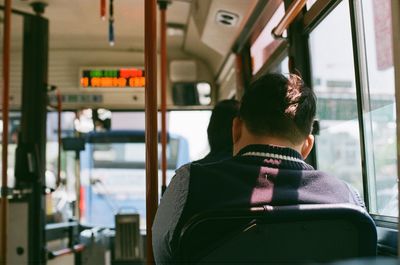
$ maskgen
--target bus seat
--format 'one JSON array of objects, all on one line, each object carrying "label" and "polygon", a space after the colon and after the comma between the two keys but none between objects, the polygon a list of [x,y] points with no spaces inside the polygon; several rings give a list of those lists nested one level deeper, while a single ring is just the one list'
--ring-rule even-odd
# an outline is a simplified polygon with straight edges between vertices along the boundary
[{"label": "bus seat", "polygon": [[324,262],[359,257],[367,257],[376,256],[377,234],[374,222],[365,210],[357,206],[346,204],[311,204],[309,205],[283,206],[266,206],[253,208],[205,212],[195,216],[186,223],[181,231],[178,247],[177,258],[181,263],[200,264],[212,263],[219,264],[239,263],[243,264],[256,263],[268,263],[272,264],[300,262]]}]

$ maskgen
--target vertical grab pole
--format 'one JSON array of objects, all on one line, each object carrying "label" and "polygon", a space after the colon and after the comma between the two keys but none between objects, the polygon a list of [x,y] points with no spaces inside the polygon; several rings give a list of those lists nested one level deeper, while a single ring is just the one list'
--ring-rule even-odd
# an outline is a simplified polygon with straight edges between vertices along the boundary
[{"label": "vertical grab pole", "polygon": [[1,200],[1,247],[0,264],[7,264],[7,216],[8,200],[7,202],[8,184],[7,172],[8,166],[8,130],[9,118],[8,114],[9,106],[9,86],[10,64],[10,45],[11,23],[11,0],[5,0],[4,19],[4,27],[3,50],[3,106],[2,110],[3,120],[2,149],[2,177]]},{"label": "vertical grab pole", "polygon": [[162,130],[161,128],[162,157],[161,163],[162,175],[162,187],[161,194],[163,195],[166,189],[167,185],[166,175],[167,169],[167,158],[166,154],[167,144],[167,126],[166,122],[167,102],[167,66],[166,29],[166,17],[167,1],[159,1],[160,13],[160,23],[161,45],[161,122]]},{"label": "vertical grab pole", "polygon": [[157,7],[156,0],[145,0],[145,71],[147,78],[145,89],[145,110],[146,118],[145,122],[146,126],[146,214],[147,236],[147,264],[154,264],[154,259],[152,245],[152,226],[158,204],[158,155],[157,150],[158,144],[157,121],[157,49],[156,26]]},{"label": "vertical grab pole", "polygon": [[62,120],[61,122],[62,116],[62,98],[60,89],[58,89],[57,92],[57,112],[58,118],[57,125],[57,129],[58,149],[57,165],[58,165],[57,171],[57,175],[56,188],[58,188],[60,186],[61,182],[61,155],[62,135]]}]

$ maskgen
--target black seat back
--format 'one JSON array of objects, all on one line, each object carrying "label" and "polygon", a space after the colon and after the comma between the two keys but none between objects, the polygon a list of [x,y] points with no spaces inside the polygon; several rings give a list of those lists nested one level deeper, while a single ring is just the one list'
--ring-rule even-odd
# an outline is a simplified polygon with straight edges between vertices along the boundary
[{"label": "black seat back", "polygon": [[182,230],[179,243],[178,258],[181,263],[197,263],[201,264],[210,263],[248,263],[263,263],[322,262],[358,257],[375,256],[377,242],[376,227],[371,217],[362,208],[346,204],[329,204],[323,205],[276,206],[268,206],[246,209],[205,212],[194,217],[186,224]]}]

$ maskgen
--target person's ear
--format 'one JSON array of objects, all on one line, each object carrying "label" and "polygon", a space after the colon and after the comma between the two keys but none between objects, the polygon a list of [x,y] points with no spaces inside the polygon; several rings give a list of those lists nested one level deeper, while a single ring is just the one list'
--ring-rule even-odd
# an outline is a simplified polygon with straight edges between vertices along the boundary
[{"label": "person's ear", "polygon": [[242,131],[242,125],[243,121],[240,118],[236,117],[235,117],[232,124],[232,130],[233,144],[237,143],[241,137]]},{"label": "person's ear", "polygon": [[314,136],[311,134],[309,134],[303,144],[301,148],[301,155],[305,160],[311,151],[313,147],[314,143]]}]

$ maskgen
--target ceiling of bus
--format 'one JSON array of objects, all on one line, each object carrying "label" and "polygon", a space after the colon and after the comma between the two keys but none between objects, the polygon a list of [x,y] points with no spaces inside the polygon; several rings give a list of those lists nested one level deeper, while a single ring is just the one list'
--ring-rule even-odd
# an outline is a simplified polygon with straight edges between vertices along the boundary
[{"label": "ceiling of bus", "polygon": [[[50,49],[62,51],[86,50],[95,51],[130,51],[143,52],[144,40],[144,0],[120,0],[114,1],[115,33],[115,47],[110,47],[108,43],[108,21],[102,21],[100,17],[99,0],[53,0],[49,2],[44,15],[50,22]],[[210,70],[216,75],[236,38],[255,6],[257,0],[173,0],[168,8],[167,21],[171,29],[178,28],[178,34],[168,34],[168,53],[172,57],[176,54],[184,54],[198,58],[210,66]],[[238,15],[239,19],[238,24],[233,27],[225,27],[215,21],[216,12],[224,10]],[[13,0],[13,8],[32,13],[32,9],[29,4],[33,1],[25,0]],[[20,23],[14,22],[14,28],[19,27]],[[13,33],[16,39],[19,33]]]}]

